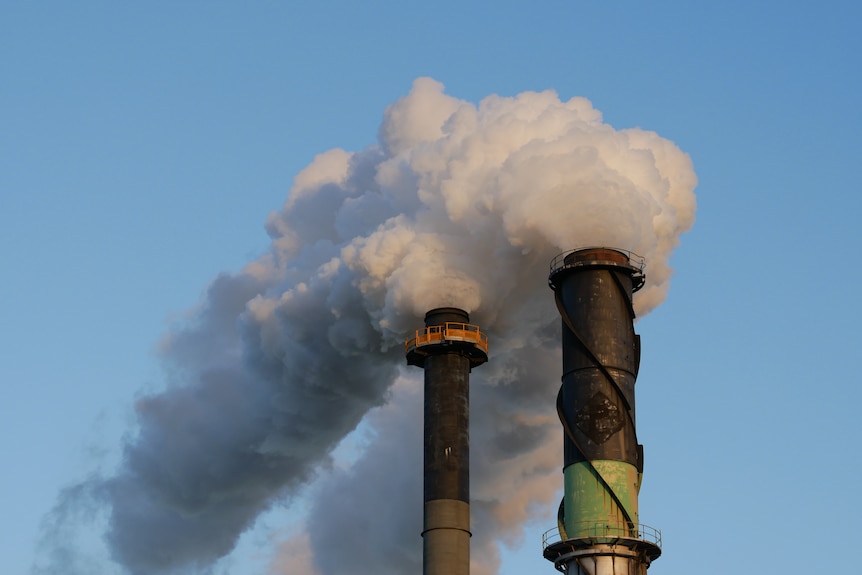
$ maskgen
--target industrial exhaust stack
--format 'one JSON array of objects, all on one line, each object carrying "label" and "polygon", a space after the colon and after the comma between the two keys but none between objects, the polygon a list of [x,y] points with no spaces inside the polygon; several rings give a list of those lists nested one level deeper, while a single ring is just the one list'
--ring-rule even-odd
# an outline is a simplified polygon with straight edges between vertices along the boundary
[{"label": "industrial exhaust stack", "polygon": [[638,496],[643,470],[643,450],[637,439],[635,423],[635,380],[639,369],[640,339],[634,331],[632,296],[644,283],[644,259],[630,252],[608,248],[585,248],[562,254],[552,261],[549,279],[562,320],[563,372],[562,385],[557,398],[557,409],[564,431],[564,497],[558,515],[558,527],[545,533],[543,557],[553,562],[557,570],[570,575],[645,575],[648,567],[661,553],[661,533],[639,523]]},{"label": "industrial exhaust stack", "polygon": [[487,361],[488,344],[486,335],[476,326],[469,324],[469,316],[465,311],[455,308],[437,308],[427,312],[424,329],[416,331],[415,336],[406,340],[405,349],[408,364],[424,368],[424,490],[423,575],[469,575],[470,559],[469,456],[469,375],[471,368]]}]

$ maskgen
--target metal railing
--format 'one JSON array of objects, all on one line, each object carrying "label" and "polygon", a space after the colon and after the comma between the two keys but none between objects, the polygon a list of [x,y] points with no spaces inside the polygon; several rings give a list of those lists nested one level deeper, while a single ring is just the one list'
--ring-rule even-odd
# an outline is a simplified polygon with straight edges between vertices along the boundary
[{"label": "metal railing", "polygon": [[[633,281],[632,291],[638,291],[645,284],[645,276],[643,271],[646,265],[645,258],[631,251],[627,250],[609,247],[587,247],[573,249],[558,255],[551,261],[548,281],[551,288],[556,291],[555,276],[565,270],[595,265],[610,267],[617,267],[629,270]],[[574,255],[580,253],[585,252],[578,257]]]},{"label": "metal railing", "polygon": [[450,341],[456,341],[473,343],[487,354],[488,350],[488,339],[486,334],[482,333],[476,325],[454,322],[447,322],[443,326],[430,326],[416,331],[414,337],[405,340],[405,352],[418,347]]},{"label": "metal railing", "polygon": [[628,265],[640,271],[644,270],[646,263],[645,258],[629,250],[610,247],[595,246],[589,247],[578,248],[564,252],[558,255],[551,261],[550,270],[551,275],[562,269],[600,261],[612,265],[620,265],[623,263],[611,259],[603,260],[592,258],[580,260],[576,259],[569,259],[569,256],[577,252],[595,250],[597,255],[603,252],[614,252],[625,256],[628,260]]},{"label": "metal railing", "polygon": [[567,531],[565,539],[561,534],[558,526],[543,533],[543,549],[556,543],[580,539],[594,539],[598,542],[604,542],[608,540],[624,538],[646,541],[661,548],[662,542],[661,530],[642,524],[610,524],[603,522],[580,522],[570,527]]}]

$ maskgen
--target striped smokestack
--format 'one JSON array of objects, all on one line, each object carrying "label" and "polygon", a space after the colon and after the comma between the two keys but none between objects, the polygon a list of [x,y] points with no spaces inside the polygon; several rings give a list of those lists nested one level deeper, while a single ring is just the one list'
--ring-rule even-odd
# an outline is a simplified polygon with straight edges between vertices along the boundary
[{"label": "striped smokestack", "polygon": [[423,575],[469,575],[470,559],[469,461],[469,375],[471,368],[487,361],[487,339],[477,326],[469,324],[469,316],[465,311],[455,308],[436,308],[426,313],[425,328],[406,341],[406,355],[408,364],[424,368],[424,490]]}]

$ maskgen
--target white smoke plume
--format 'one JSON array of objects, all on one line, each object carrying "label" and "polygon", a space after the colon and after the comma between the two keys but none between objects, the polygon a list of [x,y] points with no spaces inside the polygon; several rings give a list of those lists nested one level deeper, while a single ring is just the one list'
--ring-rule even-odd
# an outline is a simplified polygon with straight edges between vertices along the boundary
[{"label": "white smoke plume", "polygon": [[584,97],[562,102],[554,92],[526,92],[514,97],[489,96],[476,105],[444,94],[442,85],[424,77],[385,111],[377,143],[358,153],[335,149],[320,155],[296,177],[284,207],[266,222],[272,249],[240,273],[217,277],[191,320],[167,336],[163,348],[171,379],[165,390],[140,399],[136,407],[138,431],[125,442],[123,463],[116,474],[87,482],[109,512],[107,539],[112,557],[132,574],[203,572],[228,552],[259,514],[317,476],[335,446],[372,410],[368,424],[376,437],[350,469],[320,474],[307,533],[287,542],[271,571],[334,574],[349,563],[352,573],[382,575],[421,570],[421,397],[407,385],[392,386],[399,376],[422,377],[403,367],[403,338],[421,325],[426,310],[442,306],[461,307],[491,336],[491,362],[473,372],[471,394],[473,550],[475,575],[496,573],[498,543],[517,541],[524,520],[555,505],[562,454],[554,401],[559,382],[559,319],[546,281],[549,262],[556,254],[576,247],[603,245],[633,250],[647,259],[647,285],[636,295],[635,308],[641,316],[664,300],[671,274],[668,261],[679,237],[694,224],[696,178],[689,158],[671,142],[643,129],[613,129]]}]

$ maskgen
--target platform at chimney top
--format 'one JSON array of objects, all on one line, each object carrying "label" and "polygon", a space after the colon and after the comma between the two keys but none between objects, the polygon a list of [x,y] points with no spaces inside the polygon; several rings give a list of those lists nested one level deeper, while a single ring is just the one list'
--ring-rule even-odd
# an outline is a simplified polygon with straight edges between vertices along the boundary
[{"label": "platform at chimney top", "polygon": [[597,267],[606,269],[621,268],[631,274],[633,285],[632,291],[636,292],[645,284],[644,270],[645,266],[645,259],[641,256],[628,250],[606,247],[588,247],[575,249],[560,254],[553,259],[550,265],[549,284],[551,288],[555,290],[562,276],[570,270],[587,267]]},{"label": "platform at chimney top", "polygon": [[447,322],[442,325],[432,325],[416,331],[412,337],[407,338],[405,345],[405,354],[409,365],[422,367],[427,356],[434,354],[451,352],[463,354],[469,358],[472,368],[488,361],[488,338],[476,325],[456,322]]}]

